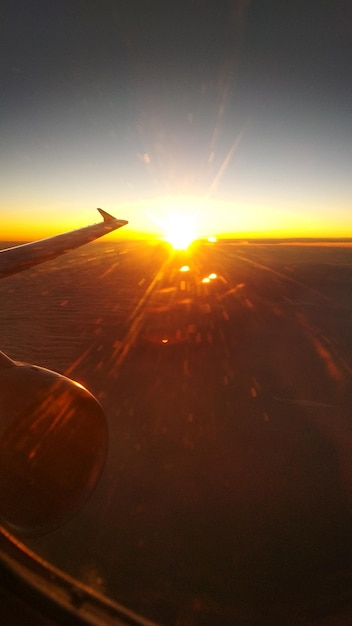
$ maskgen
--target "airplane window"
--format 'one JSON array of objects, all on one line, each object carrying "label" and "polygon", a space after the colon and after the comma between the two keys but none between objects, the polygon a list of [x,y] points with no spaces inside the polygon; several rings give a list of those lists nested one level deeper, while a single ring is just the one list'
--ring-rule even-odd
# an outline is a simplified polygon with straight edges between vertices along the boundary
[{"label": "airplane window", "polygon": [[[350,207],[351,177],[351,85],[349,77],[351,3],[236,0],[181,3],[125,1],[43,3],[5,2],[1,27],[4,49],[0,62],[2,76],[1,139],[0,363],[0,522],[7,537],[97,596],[108,612],[114,602],[127,608],[126,622],[183,625],[351,624],[352,516],[351,412],[352,402],[352,223]],[[92,226],[98,205],[102,220]],[[72,604],[80,605],[78,590]]]}]

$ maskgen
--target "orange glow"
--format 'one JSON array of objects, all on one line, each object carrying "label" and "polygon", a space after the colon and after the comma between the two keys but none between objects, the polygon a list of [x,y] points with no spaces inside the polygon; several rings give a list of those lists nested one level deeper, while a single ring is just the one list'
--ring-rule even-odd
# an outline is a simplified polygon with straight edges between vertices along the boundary
[{"label": "orange glow", "polygon": [[[137,239],[166,240],[175,248],[184,249],[196,238],[201,238],[210,243],[214,243],[223,237],[243,239],[258,238],[302,238],[306,237],[327,238],[352,237],[352,219],[345,206],[333,208],[325,204],[318,207],[295,202],[291,199],[282,206],[268,201],[259,200],[253,196],[249,199],[240,197],[234,201],[200,197],[160,197],[119,203],[115,196],[107,197],[101,202],[97,200],[93,205],[90,197],[80,196],[79,201],[55,196],[55,200],[48,194],[33,201],[24,199],[22,203],[2,200],[0,207],[3,216],[1,227],[3,241],[30,241],[52,236],[99,222],[100,218],[95,207],[101,204],[102,208],[118,218],[127,219],[130,224],[106,236],[110,239],[115,240]],[[335,218],[340,214],[344,216],[344,220]]]}]

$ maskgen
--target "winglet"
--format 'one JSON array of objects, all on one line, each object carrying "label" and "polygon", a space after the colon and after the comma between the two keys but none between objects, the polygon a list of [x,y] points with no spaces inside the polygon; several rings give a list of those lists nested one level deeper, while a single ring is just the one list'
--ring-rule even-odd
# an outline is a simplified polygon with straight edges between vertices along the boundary
[{"label": "winglet", "polygon": [[116,218],[102,209],[101,208],[97,208],[97,209],[103,218],[105,223],[106,222],[114,221]]},{"label": "winglet", "polygon": [[102,209],[101,208],[97,208],[97,209],[103,218],[104,222],[105,223],[118,222],[120,227],[125,225],[128,224],[128,221],[119,219],[116,218]]}]

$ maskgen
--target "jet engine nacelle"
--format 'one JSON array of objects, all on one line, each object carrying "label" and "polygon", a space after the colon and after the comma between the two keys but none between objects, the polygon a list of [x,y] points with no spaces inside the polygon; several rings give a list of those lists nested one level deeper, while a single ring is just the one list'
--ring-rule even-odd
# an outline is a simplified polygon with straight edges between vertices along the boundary
[{"label": "jet engine nacelle", "polygon": [[60,374],[41,367],[14,361],[0,352],[0,518],[3,524],[12,530],[28,535],[35,535],[50,531],[74,515],[91,495],[100,477],[105,464],[108,446],[108,431],[105,415],[99,403],[90,392],[81,385]]}]

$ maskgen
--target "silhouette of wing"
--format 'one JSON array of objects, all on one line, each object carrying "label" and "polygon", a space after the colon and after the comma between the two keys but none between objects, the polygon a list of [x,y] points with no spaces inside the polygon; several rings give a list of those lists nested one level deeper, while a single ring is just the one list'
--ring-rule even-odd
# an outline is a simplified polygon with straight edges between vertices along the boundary
[{"label": "silhouette of wing", "polygon": [[128,220],[117,219],[102,209],[97,209],[103,218],[103,222],[37,241],[5,249],[0,251],[0,279],[4,278],[71,251],[127,224]]}]

